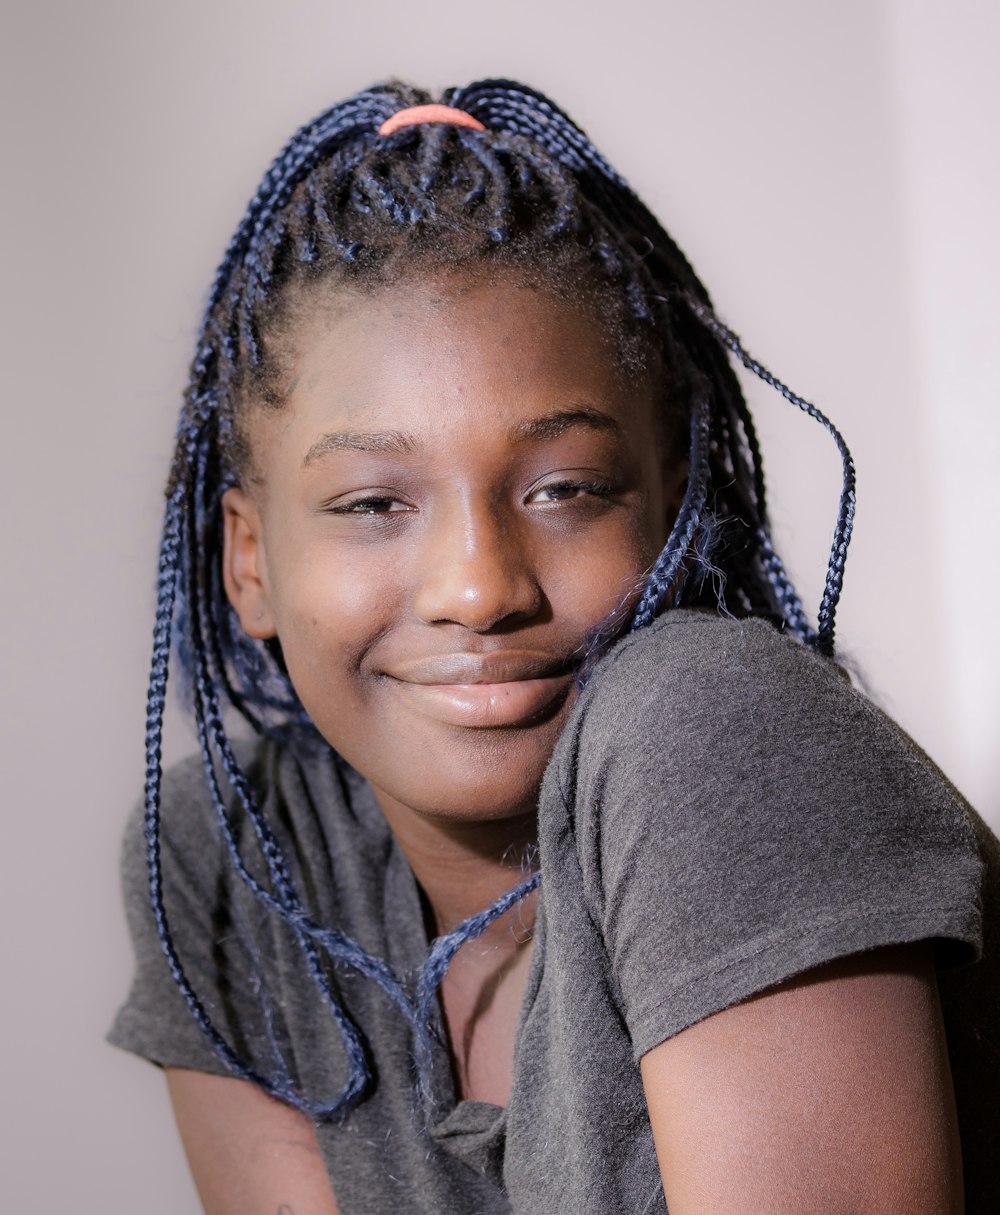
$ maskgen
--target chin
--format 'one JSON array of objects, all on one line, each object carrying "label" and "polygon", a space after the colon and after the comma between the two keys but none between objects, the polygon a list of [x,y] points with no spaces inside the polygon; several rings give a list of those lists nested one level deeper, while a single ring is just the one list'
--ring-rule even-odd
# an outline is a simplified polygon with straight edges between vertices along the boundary
[{"label": "chin", "polygon": [[395,766],[393,772],[363,772],[379,794],[387,794],[393,801],[425,818],[466,823],[497,821],[535,813],[542,779],[562,727],[562,720],[546,722],[532,730],[504,730],[465,732],[468,736],[452,742],[447,748],[423,747],[411,752],[409,764]]}]

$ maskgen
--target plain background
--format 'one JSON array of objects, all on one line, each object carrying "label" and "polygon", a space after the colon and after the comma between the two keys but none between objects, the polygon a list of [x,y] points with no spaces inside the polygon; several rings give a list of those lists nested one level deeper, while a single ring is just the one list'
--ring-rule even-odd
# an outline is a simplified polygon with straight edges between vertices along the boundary
[{"label": "plain background", "polygon": [[[840,622],[841,650],[862,666],[872,690],[995,825],[999,822],[996,480],[998,441],[998,87],[993,54],[1000,43],[1000,9],[988,0],[842,0],[837,5],[785,0],[619,0],[606,6],[566,0],[477,5],[234,0],[94,0],[86,4],[8,4],[2,34],[4,427],[2,493],[6,807],[3,819],[3,1133],[5,1205],[19,1215],[66,1210],[180,1215],[197,1210],[158,1075],[101,1040],[131,972],[115,867],[122,820],[142,785],[143,708],[162,482],[194,327],[213,268],[263,168],[293,128],[335,99],[391,74],[436,88],[494,74],[524,79],[556,97],[661,215],[711,289],[719,312],[774,371],[827,409],[848,436],[859,466],[859,513]],[[838,487],[837,457],[820,430],[763,388],[751,394],[765,437],[779,536],[810,605],[817,601]],[[189,750],[192,739],[175,724],[170,754]]]}]

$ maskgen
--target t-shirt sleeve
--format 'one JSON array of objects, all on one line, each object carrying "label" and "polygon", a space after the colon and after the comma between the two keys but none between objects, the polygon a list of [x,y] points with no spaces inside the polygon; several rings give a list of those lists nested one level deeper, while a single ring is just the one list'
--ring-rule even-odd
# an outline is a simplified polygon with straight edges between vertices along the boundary
[{"label": "t-shirt sleeve", "polygon": [[572,807],[586,903],[605,943],[637,1059],[655,1045],[695,1022],[784,979],[835,958],[884,945],[932,939],[939,968],[973,961],[982,951],[979,893],[982,868],[968,807],[912,741],[848,682],[839,668],[758,620],[726,621],[707,614],[687,612],[667,616],[622,644],[600,665],[583,697],[559,775],[565,805]]},{"label": "t-shirt sleeve", "polygon": [[[266,980],[260,962],[260,945],[255,943],[257,926],[246,923],[253,906],[233,893],[234,878],[214,816],[200,759],[194,758],[167,772],[163,781],[160,844],[164,897],[170,932],[186,976],[216,1028],[241,1058],[259,1059],[261,1051],[272,1057],[280,1031],[280,1016],[269,1007]],[[143,809],[140,804],[128,819],[123,843],[122,874],[125,908],[135,956],[135,971],[129,995],[119,1010],[108,1035],[108,1042],[165,1066],[175,1066],[229,1075],[229,1070],[198,1025],[169,968],[152,912],[143,823]]]}]

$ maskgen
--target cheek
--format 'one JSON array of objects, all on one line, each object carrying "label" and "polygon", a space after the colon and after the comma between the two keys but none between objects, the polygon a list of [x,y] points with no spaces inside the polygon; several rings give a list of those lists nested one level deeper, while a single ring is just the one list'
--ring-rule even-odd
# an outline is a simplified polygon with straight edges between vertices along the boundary
[{"label": "cheek", "polygon": [[[298,548],[278,542],[281,559],[272,565],[271,599],[279,638],[292,679],[304,703],[324,687],[354,679],[359,684],[355,694],[361,694],[362,660],[387,632],[420,627],[412,618],[411,604],[421,576],[420,553],[395,549],[377,550],[339,546],[334,550],[322,544]],[[663,543],[662,503],[658,502],[601,530],[601,535],[581,545],[571,536],[554,533],[528,544],[522,558],[533,567],[552,616],[549,623],[558,631],[583,635],[636,590]]]},{"label": "cheek", "polygon": [[656,507],[636,513],[632,518],[609,530],[600,543],[588,547],[581,553],[570,546],[554,545],[549,549],[547,587],[553,607],[577,620],[584,629],[599,623],[626,598],[638,590],[659,553],[666,536],[661,505],[657,502]]},{"label": "cheek", "polygon": [[285,548],[272,582],[272,599],[277,631],[292,680],[308,710],[321,688],[344,684],[356,673],[361,656],[398,611],[399,593],[389,563],[352,560],[341,552],[332,553],[320,545],[294,553],[291,547]]}]

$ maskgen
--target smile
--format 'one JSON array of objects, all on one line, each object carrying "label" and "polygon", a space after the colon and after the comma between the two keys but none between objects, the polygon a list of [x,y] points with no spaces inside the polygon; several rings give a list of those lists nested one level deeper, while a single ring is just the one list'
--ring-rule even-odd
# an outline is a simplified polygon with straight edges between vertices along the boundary
[{"label": "smile", "polygon": [[472,728],[497,728],[523,726],[560,709],[573,685],[573,676],[564,662],[555,661],[548,655],[506,652],[486,655],[448,655],[412,662],[390,674],[395,690],[422,715],[448,725]]},{"label": "smile", "polygon": [[554,677],[490,683],[462,684],[418,684],[398,682],[398,692],[423,714],[445,724],[476,728],[494,728],[526,725],[549,711],[560,706],[572,684],[572,678],[569,674]]}]

